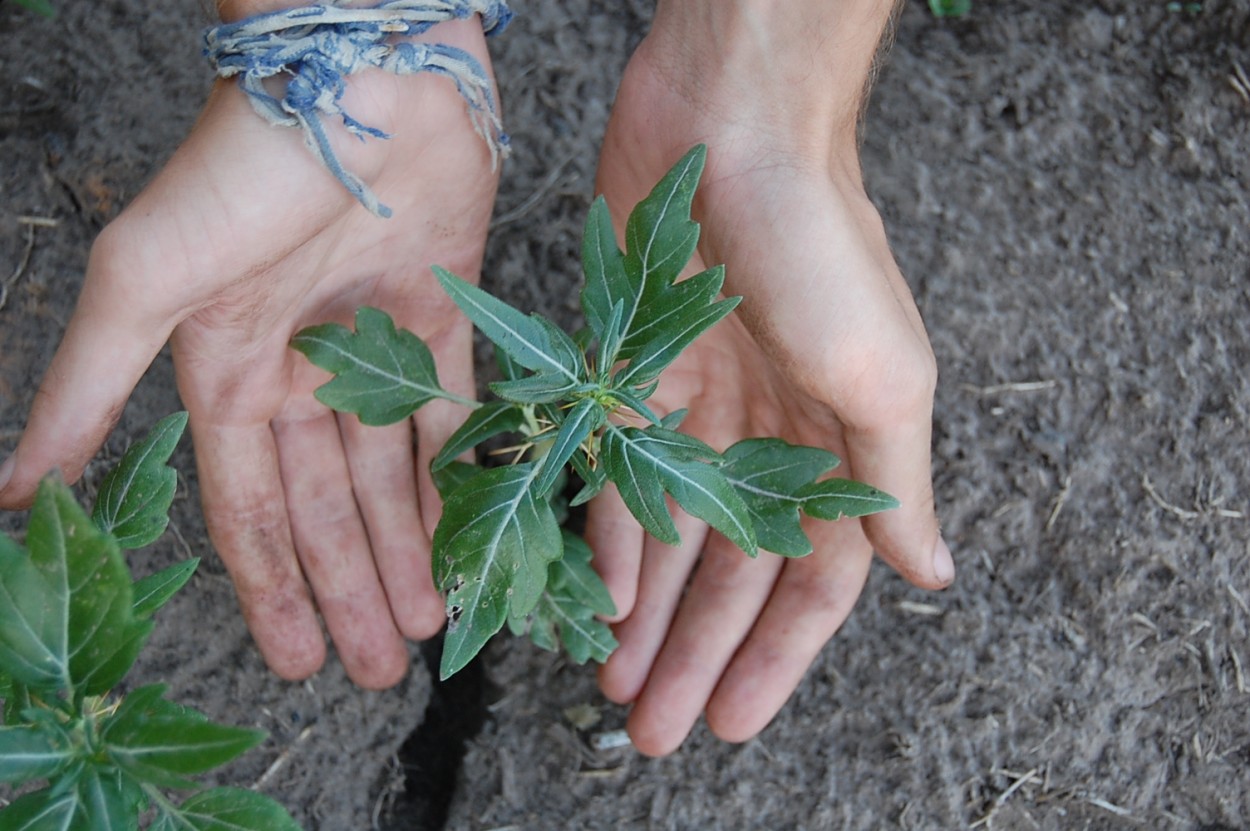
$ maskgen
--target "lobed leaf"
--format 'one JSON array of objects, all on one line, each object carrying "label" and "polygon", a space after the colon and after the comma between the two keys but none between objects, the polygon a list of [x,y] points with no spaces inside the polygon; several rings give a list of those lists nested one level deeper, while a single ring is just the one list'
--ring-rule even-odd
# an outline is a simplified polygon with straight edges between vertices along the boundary
[{"label": "lobed leaf", "polygon": [[746,505],[718,468],[698,458],[705,445],[697,440],[664,428],[652,427],[644,429],[609,426],[603,437],[602,454],[607,475],[617,486],[623,500],[643,526],[661,541],[675,546],[679,539],[663,498],[665,491],[688,513],[706,522],[753,557],[757,547]]},{"label": "lobed leaf", "polygon": [[92,513],[92,518],[101,531],[111,534],[121,547],[130,549],[141,548],[155,541],[163,533],[169,522],[168,513],[177,489],[177,474],[167,463],[174,451],[186,427],[188,416],[185,411],[169,415],[158,422],[144,439],[128,449],[119,463],[104,477]]},{"label": "lobed leaf", "polygon": [[313,364],[334,374],[335,378],[315,390],[316,398],[331,409],[356,414],[364,425],[382,426],[402,421],[431,399],[450,396],[439,383],[433,357],[425,343],[413,333],[396,327],[391,317],[378,309],[363,307],[356,312],[354,332],[338,324],[325,324],[303,329],[292,338],[291,346],[306,355]]},{"label": "lobed leaf", "polygon": [[446,593],[450,622],[445,640],[440,675],[444,679],[465,666],[505,622],[509,615],[525,615],[536,605],[546,584],[548,564],[562,555],[561,534],[548,502],[537,497],[532,487],[538,469],[535,464],[528,463],[483,471],[451,494],[433,539],[435,581]]},{"label": "lobed leaf", "polygon": [[742,298],[735,297],[704,306],[691,306],[681,314],[667,320],[665,326],[661,327],[655,337],[642,346],[624,369],[615,376],[613,384],[621,387],[647,384],[655,380],[692,342],[734,310]]},{"label": "lobed leaf", "polygon": [[71,831],[78,801],[74,793],[54,792],[47,787],[18,797],[0,811],[0,827],[8,831]]},{"label": "lobed leaf", "polygon": [[575,383],[581,383],[582,353],[567,334],[539,316],[525,314],[481,289],[462,280],[444,269],[434,266],[434,272],[446,292],[483,334],[518,363],[531,370]]},{"label": "lobed leaf", "polygon": [[142,619],[149,618],[169,601],[190,579],[195,572],[200,562],[200,558],[192,558],[176,564],[135,582],[133,588],[135,616]]},{"label": "lobed leaf", "polygon": [[804,500],[799,492],[838,464],[837,456],[827,451],[813,447],[797,446],[776,438],[758,438],[740,441],[725,451],[722,472],[747,505],[760,547],[782,556],[799,557],[811,553],[813,547],[800,525],[800,513]]},{"label": "lobed leaf", "polygon": [[512,380],[493,382],[488,386],[494,394],[510,402],[517,404],[545,404],[558,402],[566,399],[584,385],[578,378],[570,380],[567,376],[552,372],[543,372]]},{"label": "lobed leaf", "polygon": [[490,402],[473,411],[464,422],[447,441],[431,463],[431,472],[443,469],[459,456],[491,438],[504,433],[518,431],[526,423],[523,411],[512,403]]},{"label": "lobed leaf", "polygon": [[106,753],[112,762],[138,779],[167,787],[180,788],[194,785],[185,776],[205,772],[224,764],[259,744],[265,737],[265,732],[215,724],[197,711],[163,699],[164,685],[150,685],[130,693],[101,731]]},{"label": "lobed leaf", "polygon": [[26,538],[30,554],[0,534],[0,669],[16,680],[38,690],[93,695],[105,693],[127,673],[152,625],[134,615],[131,578],[115,542],[95,527],[64,484],[49,477],[39,487]]},{"label": "lobed leaf", "polygon": [[[615,613],[615,607],[605,586],[591,565],[592,553],[588,545],[578,536],[566,530],[563,534],[566,555],[560,560],[552,563],[549,569],[547,588],[527,622],[530,639],[541,648],[556,652],[561,644],[575,663],[582,664],[592,658],[601,664],[619,646],[609,626],[596,618],[596,614],[610,615]],[[524,634],[524,627],[514,626],[514,633]]]}]

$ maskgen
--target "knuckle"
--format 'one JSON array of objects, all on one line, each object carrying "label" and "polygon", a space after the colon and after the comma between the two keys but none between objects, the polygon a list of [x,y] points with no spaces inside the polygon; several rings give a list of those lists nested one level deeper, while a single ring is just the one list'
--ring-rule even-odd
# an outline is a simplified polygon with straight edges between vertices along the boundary
[{"label": "knuckle", "polygon": [[920,419],[928,419],[931,415],[938,377],[936,358],[927,344],[913,344],[905,348],[898,348],[894,345],[860,344],[825,357],[824,368],[827,389],[833,391],[829,403],[848,423],[851,428],[872,432],[887,431]]}]

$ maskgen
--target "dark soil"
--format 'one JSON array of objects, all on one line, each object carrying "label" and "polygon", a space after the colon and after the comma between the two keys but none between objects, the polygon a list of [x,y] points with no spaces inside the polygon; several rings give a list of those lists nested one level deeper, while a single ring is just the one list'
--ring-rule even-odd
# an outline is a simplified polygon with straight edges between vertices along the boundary
[{"label": "dark soil", "polygon": [[[485,673],[498,689],[434,695],[420,660],[406,684],[382,694],[351,687],[336,661],[307,684],[282,683],[263,669],[202,527],[189,449],[176,458],[187,479],[171,533],[134,564],[144,574],[190,553],[207,558],[191,587],[164,613],[137,680],[165,677],[178,697],[224,720],[271,730],[269,743],[222,774],[222,781],[259,786],[283,800],[309,829],[430,828],[475,829],[1161,829],[1250,828],[1250,381],[1250,7],[1210,0],[1195,14],[1168,12],[1163,0],[982,0],[964,21],[935,21],[920,1],[909,6],[868,115],[864,154],[867,180],[922,309],[940,362],[934,461],[940,514],[961,571],[955,588],[930,596],[878,567],[859,607],[774,724],[742,747],[720,743],[701,727],[673,757],[651,761],[627,749],[593,751],[589,739],[623,724],[624,711],[598,696],[592,671],[512,640],[490,649]],[[55,23],[0,3],[0,281],[9,289],[0,316],[0,453],[11,449],[69,314],[94,234],[144,185],[190,127],[209,83],[196,40],[209,11],[192,0],[61,0]],[[580,224],[591,199],[596,150],[621,66],[645,28],[650,3],[553,0],[517,4],[520,19],[494,47],[516,153],[505,169],[484,281],[518,305],[574,321]],[[470,741],[457,776],[460,733],[427,743],[429,777],[407,777],[396,753],[428,715],[467,709],[470,724],[487,702],[485,727]],[[104,455],[111,456],[178,404],[167,359],[160,358],[135,395]],[[583,730],[565,712],[583,704],[602,718]],[[0,529],[19,528],[21,516],[2,515]]]}]

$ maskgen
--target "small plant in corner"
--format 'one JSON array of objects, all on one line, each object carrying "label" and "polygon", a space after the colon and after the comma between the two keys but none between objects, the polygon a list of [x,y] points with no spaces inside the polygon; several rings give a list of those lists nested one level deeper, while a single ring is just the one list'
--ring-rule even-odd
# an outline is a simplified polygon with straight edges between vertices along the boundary
[{"label": "small plant in corner", "polygon": [[[18,786],[45,779],[47,786],[23,793],[0,811],[0,829],[7,831],[136,831],[146,817],[148,831],[299,831],[299,827],[282,806],[255,791],[226,787],[200,790],[190,777],[220,766],[263,741],[265,733],[215,724],[198,712],[165,699],[165,684],[143,686],[121,695],[114,692],[134,663],[153,626],[152,616],[190,579],[199,562],[191,559],[134,582],[120,551],[149,545],[165,530],[177,476],[167,463],[186,425],[185,412],[162,419],[147,438],[130,449],[103,481],[91,516],[81,509],[69,488],[53,476],[41,483],[22,545],[0,533],[0,696],[4,701],[0,738],[0,782]],[[176,803],[167,790],[196,792]]]},{"label": "small plant in corner", "polygon": [[[386,425],[406,418],[432,398],[448,398],[473,410],[430,465],[446,506],[433,538],[433,579],[446,596],[448,624],[440,673],[444,679],[465,666],[504,625],[549,650],[562,644],[576,662],[604,661],[618,644],[599,617],[615,612],[609,594],[593,568],[587,544],[560,524],[567,506],[583,504],[612,482],[643,529],[669,545],[680,542],[665,495],[754,557],[760,548],[788,557],[803,557],[813,549],[800,524],[800,514],[824,520],[861,516],[898,506],[893,498],[868,485],[842,478],[824,478],[839,460],[825,449],[792,445],[778,438],[749,438],[721,451],[678,431],[684,410],[660,417],[647,404],[664,370],[700,335],[732,312],[741,298],[718,299],[725,273],[721,265],[680,281],[678,277],[695,252],[700,227],[689,215],[707,151],[700,145],[687,153],[628,217],[625,252],[618,249],[607,205],[601,196],[591,207],[581,249],[586,280],[580,299],[588,327],[571,336],[541,316],[527,315],[439,267],[434,269],[443,288],[495,347],[504,378],[489,386],[496,399],[483,403],[465,400],[440,388],[431,352],[419,338],[376,309],[360,308],[353,331],[334,323],[299,331],[291,345],[335,377],[316,391],[319,400],[338,411],[356,414],[365,425]],[[456,460],[460,455],[501,434],[515,434],[512,464],[487,469]],[[568,503],[563,495],[570,470],[583,484]]]}]

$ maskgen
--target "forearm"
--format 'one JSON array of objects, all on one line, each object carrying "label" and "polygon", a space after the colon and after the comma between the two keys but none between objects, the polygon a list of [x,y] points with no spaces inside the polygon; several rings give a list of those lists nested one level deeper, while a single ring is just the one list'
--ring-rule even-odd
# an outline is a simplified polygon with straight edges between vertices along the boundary
[{"label": "forearm", "polygon": [[[901,0],[659,0],[651,37],[661,69],[694,106],[716,105],[715,97],[728,89],[739,98],[735,105],[755,110],[750,117],[761,118],[794,136],[819,141],[854,142],[857,125],[878,52]],[[756,93],[744,100],[744,89]]]}]

